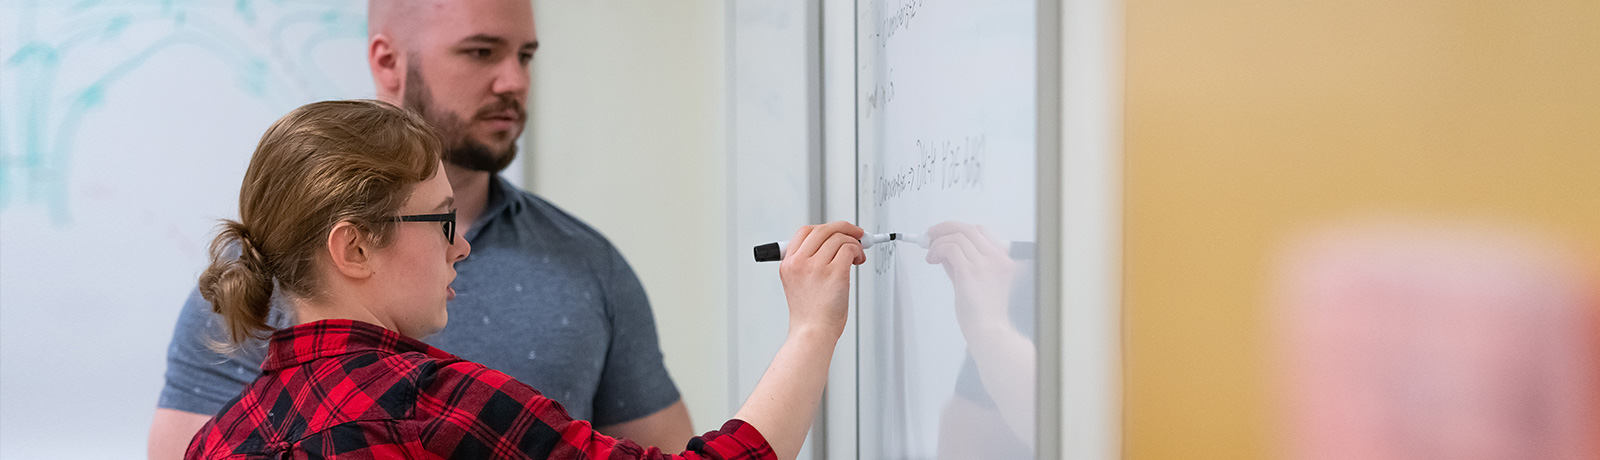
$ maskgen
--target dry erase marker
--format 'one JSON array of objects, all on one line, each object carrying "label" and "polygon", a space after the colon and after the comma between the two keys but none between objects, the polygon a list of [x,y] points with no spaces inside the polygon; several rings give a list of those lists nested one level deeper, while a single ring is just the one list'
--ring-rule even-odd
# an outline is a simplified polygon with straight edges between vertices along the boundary
[{"label": "dry erase marker", "polygon": [[[755,261],[760,262],[778,261],[782,259],[786,248],[789,242],[774,242],[760,245],[754,247],[754,255]],[[884,233],[882,234],[868,234],[860,239],[861,245],[863,249],[871,248],[874,244],[879,244],[899,239],[898,233]]]}]

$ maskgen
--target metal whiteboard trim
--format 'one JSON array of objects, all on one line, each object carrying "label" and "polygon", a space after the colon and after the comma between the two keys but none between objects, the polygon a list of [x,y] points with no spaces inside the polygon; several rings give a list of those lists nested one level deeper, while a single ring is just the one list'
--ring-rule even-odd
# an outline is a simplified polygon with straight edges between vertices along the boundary
[{"label": "metal whiteboard trim", "polygon": [[[726,155],[725,188],[735,193],[739,191],[739,157],[737,153],[738,127],[737,119],[738,85],[736,37],[738,33],[736,0],[730,0],[724,3],[724,85],[725,94],[723,127]],[[742,402],[738,396],[739,390],[740,346],[738,334],[740,324],[738,307],[739,293],[739,273],[731,268],[727,273],[726,299],[728,303],[725,330],[727,347],[726,386],[727,390],[726,405],[731,411],[737,411]],[[727,247],[736,248],[741,242],[737,231],[741,219],[738,201],[730,196],[725,202],[726,226],[732,230],[727,233],[726,241]],[[742,260],[740,251],[728,251],[727,267],[737,267]]]},{"label": "metal whiteboard trim", "polygon": [[[821,111],[823,182],[822,212],[824,221],[844,220],[859,223],[857,178],[856,35],[855,0],[821,0],[819,4],[819,31],[818,38],[821,84],[820,91]],[[823,402],[821,438],[816,450],[819,459],[859,459],[858,340],[859,278],[852,274],[850,300],[851,312],[846,328],[835,349]]]},{"label": "metal whiteboard trim", "polygon": [[[801,8],[803,16],[803,58],[805,65],[805,78],[807,181],[810,192],[807,197],[808,220],[812,223],[822,223],[828,220],[825,214],[827,198],[830,194],[826,175],[825,140],[824,64],[822,60],[822,0],[806,0]],[[829,440],[827,433],[830,408],[827,402],[829,389],[826,383],[813,420],[813,424],[805,443],[811,458],[817,460],[825,459]],[[832,376],[830,360],[829,376]],[[802,456],[808,451],[802,449]]]},{"label": "metal whiteboard trim", "polygon": [[1061,183],[1061,100],[1062,46],[1060,0],[1038,0],[1036,14],[1036,188],[1036,300],[1036,384],[1035,388],[1036,414],[1035,453],[1037,459],[1062,459],[1061,432],[1064,395],[1061,390],[1062,346],[1060,320],[1063,308],[1060,277],[1062,256],[1061,247],[1062,202]]}]

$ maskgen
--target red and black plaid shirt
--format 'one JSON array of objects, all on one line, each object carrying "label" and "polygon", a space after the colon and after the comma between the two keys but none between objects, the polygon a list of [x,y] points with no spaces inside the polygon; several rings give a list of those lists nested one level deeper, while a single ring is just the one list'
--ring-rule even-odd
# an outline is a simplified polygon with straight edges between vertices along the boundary
[{"label": "red and black plaid shirt", "polygon": [[[399,458],[412,459],[546,459],[670,458],[663,452],[599,434],[585,421],[573,421],[561,406],[520,381],[383,328],[349,320],[325,320],[279,330],[272,335],[262,375],[200,430],[187,449],[187,459],[326,458],[357,459]],[[759,431],[735,419],[718,430],[688,441],[688,450],[675,459],[770,459],[776,457]]]}]

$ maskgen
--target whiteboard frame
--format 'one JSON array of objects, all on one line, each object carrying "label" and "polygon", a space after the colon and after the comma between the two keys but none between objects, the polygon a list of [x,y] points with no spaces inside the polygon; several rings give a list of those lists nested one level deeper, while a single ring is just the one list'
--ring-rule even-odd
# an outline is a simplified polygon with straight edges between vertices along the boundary
[{"label": "whiteboard frame", "polygon": [[[1114,0],[1040,0],[1038,7],[1038,155],[1039,321],[1037,458],[1112,459],[1121,457],[1122,390],[1121,345],[1121,137],[1121,3]],[[857,128],[856,93],[856,2],[852,0],[821,0],[821,28],[823,180],[823,214],[826,219],[859,221],[856,197]],[[814,453],[822,458],[859,459],[858,330],[854,314],[833,360],[819,431],[823,442]]]},{"label": "whiteboard frame", "polygon": [[[844,220],[859,222],[857,203],[857,140],[858,132],[856,98],[856,9],[854,0],[820,0],[819,33],[821,79],[817,94],[821,101],[821,128],[823,184],[822,211],[825,221]],[[858,381],[859,351],[858,289],[851,289],[851,314],[832,361],[818,429],[813,431],[821,441],[815,452],[818,459],[859,459],[859,416]],[[859,286],[859,279],[853,272],[851,286]]]},{"label": "whiteboard frame", "polygon": [[[821,0],[804,0],[797,2],[723,2],[726,16],[727,127],[729,186],[729,258],[728,361],[729,409],[737,410],[769,366],[784,337],[787,318],[783,293],[776,272],[776,264],[755,264],[750,258],[751,246],[788,237],[800,226],[830,220],[851,220],[853,215],[825,215],[825,197],[830,195],[824,186],[822,69]],[[811,434],[801,449],[799,458],[822,458],[829,439],[824,433],[831,413],[850,414],[843,407],[832,413],[826,402],[835,391],[826,392]],[[830,379],[854,378],[854,371],[853,333],[848,332],[840,339]],[[854,389],[853,385],[833,384],[837,387]]]},{"label": "whiteboard frame", "polygon": [[1062,45],[1060,4],[1052,0],[1037,0],[1036,19],[1036,130],[1036,248],[1035,318],[1036,332],[1036,392],[1035,459],[1062,458],[1062,438],[1054,435],[1064,426],[1062,402],[1069,399],[1061,390],[1062,370],[1068,364],[1062,361],[1062,322],[1063,313],[1061,268],[1063,260],[1061,230],[1064,199],[1061,195],[1062,173],[1061,108]]}]

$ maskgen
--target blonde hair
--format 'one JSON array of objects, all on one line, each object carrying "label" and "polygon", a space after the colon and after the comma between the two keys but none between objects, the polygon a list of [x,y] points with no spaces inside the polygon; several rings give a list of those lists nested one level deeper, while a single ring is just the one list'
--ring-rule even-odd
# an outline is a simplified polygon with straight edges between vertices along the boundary
[{"label": "blonde hair", "polygon": [[271,296],[275,287],[300,298],[315,298],[319,289],[315,269],[319,252],[326,250],[327,233],[339,222],[352,222],[373,245],[385,247],[393,230],[395,216],[415,186],[437,172],[441,153],[441,141],[419,115],[374,99],[314,102],[296,109],[274,123],[263,136],[248,166],[240,192],[240,220],[223,220],[210,249],[210,265],[199,278],[199,291],[223,320],[226,341],[216,348],[229,349],[251,339],[262,339],[274,329],[268,322]]}]

